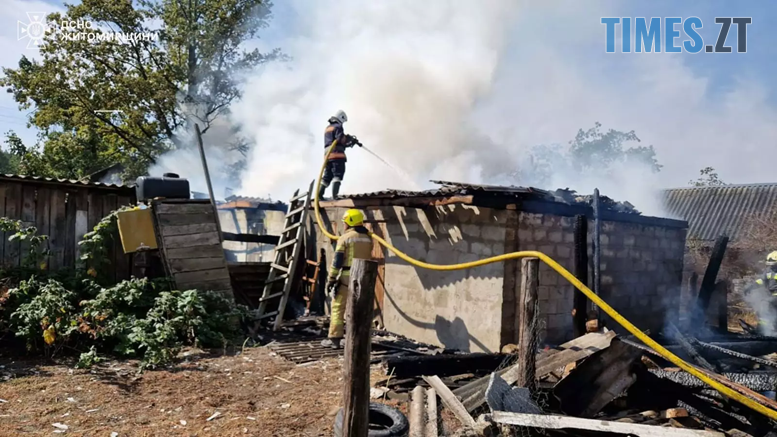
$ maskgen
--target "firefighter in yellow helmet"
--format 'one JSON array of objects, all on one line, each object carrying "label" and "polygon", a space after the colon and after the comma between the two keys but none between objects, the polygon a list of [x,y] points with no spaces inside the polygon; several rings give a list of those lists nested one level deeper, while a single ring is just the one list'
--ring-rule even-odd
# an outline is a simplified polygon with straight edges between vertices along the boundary
[{"label": "firefighter in yellow helmet", "polygon": [[322,346],[337,348],[343,347],[344,320],[349,288],[350,270],[354,259],[371,259],[373,243],[367,229],[363,226],[364,216],[360,210],[350,209],[344,214],[343,219],[345,226],[345,232],[338,240],[333,261],[328,274],[327,289],[333,291],[329,294],[332,298],[328,338],[322,341]]},{"label": "firefighter in yellow helmet", "polygon": [[[753,288],[764,290],[758,293],[763,293],[764,299],[768,297],[772,299],[765,302],[773,308],[765,311],[770,312],[777,312],[777,251],[773,251],[766,256],[766,270],[764,274],[755,281],[756,286],[746,291],[749,294],[754,292]],[[758,327],[762,334],[771,335],[777,327],[773,326],[767,326],[767,321],[759,318]],[[761,313],[764,308],[753,308],[757,312]]]}]

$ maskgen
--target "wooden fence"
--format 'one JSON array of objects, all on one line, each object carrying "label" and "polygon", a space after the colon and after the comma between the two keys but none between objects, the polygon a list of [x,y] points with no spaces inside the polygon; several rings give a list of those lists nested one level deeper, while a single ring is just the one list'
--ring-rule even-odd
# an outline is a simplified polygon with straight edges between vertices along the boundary
[{"label": "wooden fence", "polygon": [[[135,203],[135,189],[130,187],[62,180],[50,180],[20,176],[0,175],[0,216],[22,221],[26,224],[36,226],[39,234],[48,235],[48,247],[51,252],[46,267],[51,270],[75,266],[79,257],[78,243],[87,232],[91,231],[102,218],[119,207]],[[129,278],[131,269],[131,257],[123,253],[118,233],[109,244],[110,271],[107,276],[117,281]],[[19,265],[24,256],[25,249],[22,243],[8,241],[8,236],[4,232],[0,244],[0,258],[3,266],[10,267]]]}]

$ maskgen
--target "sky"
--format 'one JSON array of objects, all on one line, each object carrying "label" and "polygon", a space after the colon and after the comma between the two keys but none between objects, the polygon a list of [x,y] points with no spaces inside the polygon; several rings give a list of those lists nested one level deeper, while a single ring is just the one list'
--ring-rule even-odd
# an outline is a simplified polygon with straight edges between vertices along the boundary
[{"label": "sky", "polygon": [[[727,183],[775,182],[773,157],[777,146],[777,93],[774,73],[777,62],[777,28],[769,24],[777,17],[777,3],[766,1],[737,2],[717,0],[695,1],[528,1],[484,0],[469,9],[465,2],[436,0],[371,2],[369,7],[358,1],[275,0],[273,23],[253,45],[261,48],[280,47],[295,58],[289,65],[259,69],[248,76],[244,100],[235,105],[236,119],[256,143],[242,190],[245,194],[283,197],[316,175],[323,147],[321,136],[327,117],[341,107],[350,114],[346,130],[359,136],[366,146],[405,172],[392,171],[367,153],[351,152],[343,192],[363,192],[386,188],[416,188],[432,178],[505,183],[504,177],[534,144],[568,143],[579,129],[591,127],[597,120],[606,129],[635,130],[644,145],[654,145],[663,168],[659,177],[633,172],[611,180],[570,181],[559,175],[557,185],[572,185],[583,193],[602,186],[604,193],[640,198],[644,189],[683,186],[703,168],[712,165]],[[606,53],[604,17],[700,17],[705,44],[714,43],[718,30],[714,17],[750,16],[747,53],[716,54],[660,53]],[[16,34],[18,20],[26,21],[26,12],[52,12],[62,7],[60,2],[5,0],[0,17],[0,66],[14,66],[22,54],[35,55]],[[9,95],[0,94],[0,132],[14,130],[31,143],[36,133],[24,127],[25,113],[19,112]],[[732,29],[727,45],[736,45]]]}]

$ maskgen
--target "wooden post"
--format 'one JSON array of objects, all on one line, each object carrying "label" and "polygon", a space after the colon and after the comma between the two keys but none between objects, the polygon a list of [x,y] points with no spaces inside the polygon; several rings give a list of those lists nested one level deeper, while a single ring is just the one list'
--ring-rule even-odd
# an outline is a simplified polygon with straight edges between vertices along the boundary
[{"label": "wooden post", "polygon": [[522,265],[521,286],[519,300],[520,319],[518,354],[518,360],[520,371],[516,384],[521,387],[526,387],[534,391],[535,383],[536,365],[535,361],[537,336],[537,318],[539,314],[538,286],[539,282],[538,272],[539,268],[539,258],[523,258]]},{"label": "wooden post", "polygon": [[354,259],[350,271],[349,297],[347,306],[348,324],[345,337],[344,390],[344,406],[343,437],[367,437],[369,425],[370,354],[371,344],[371,333],[374,295],[374,291],[378,269],[378,264],[373,261],[362,259]]},{"label": "wooden post", "polygon": [[706,313],[710,300],[712,294],[715,289],[716,279],[721,265],[723,261],[729,239],[725,234],[717,238],[711,253],[709,262],[702,280],[700,290],[696,302],[696,306],[695,310],[692,314],[692,327],[698,331],[706,325]]},{"label": "wooden post", "polygon": [[[600,208],[601,208],[599,192],[598,188],[594,190],[593,199],[594,232],[593,245],[593,290],[596,295],[601,296],[601,212]],[[601,312],[597,305],[592,303],[592,310],[596,312],[597,316],[597,320],[601,320]]]},{"label": "wooden post", "polygon": [[205,178],[209,194],[209,196],[214,212],[218,233],[220,242],[223,243],[224,240],[219,218],[218,211],[212,186],[207,163],[206,155],[205,155],[201,132],[199,125],[195,123],[195,129],[196,137],[201,159]]},{"label": "wooden post", "polygon": [[[584,215],[577,215],[574,227],[574,257],[575,261],[574,268],[575,277],[587,286],[588,284],[588,264],[587,217]],[[573,324],[575,337],[579,337],[586,334],[587,306],[588,300],[584,294],[575,288],[573,302]]]}]

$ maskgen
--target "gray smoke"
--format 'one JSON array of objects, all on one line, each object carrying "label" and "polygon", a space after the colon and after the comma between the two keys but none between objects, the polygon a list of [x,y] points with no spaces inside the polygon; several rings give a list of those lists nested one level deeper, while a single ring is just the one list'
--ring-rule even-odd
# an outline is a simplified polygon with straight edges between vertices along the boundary
[{"label": "gray smoke", "polygon": [[760,322],[763,322],[761,326],[764,335],[771,336],[777,335],[777,329],[774,328],[777,326],[777,310],[771,303],[772,297],[770,292],[763,287],[755,287],[748,292],[744,293],[744,300],[757,315]]}]

